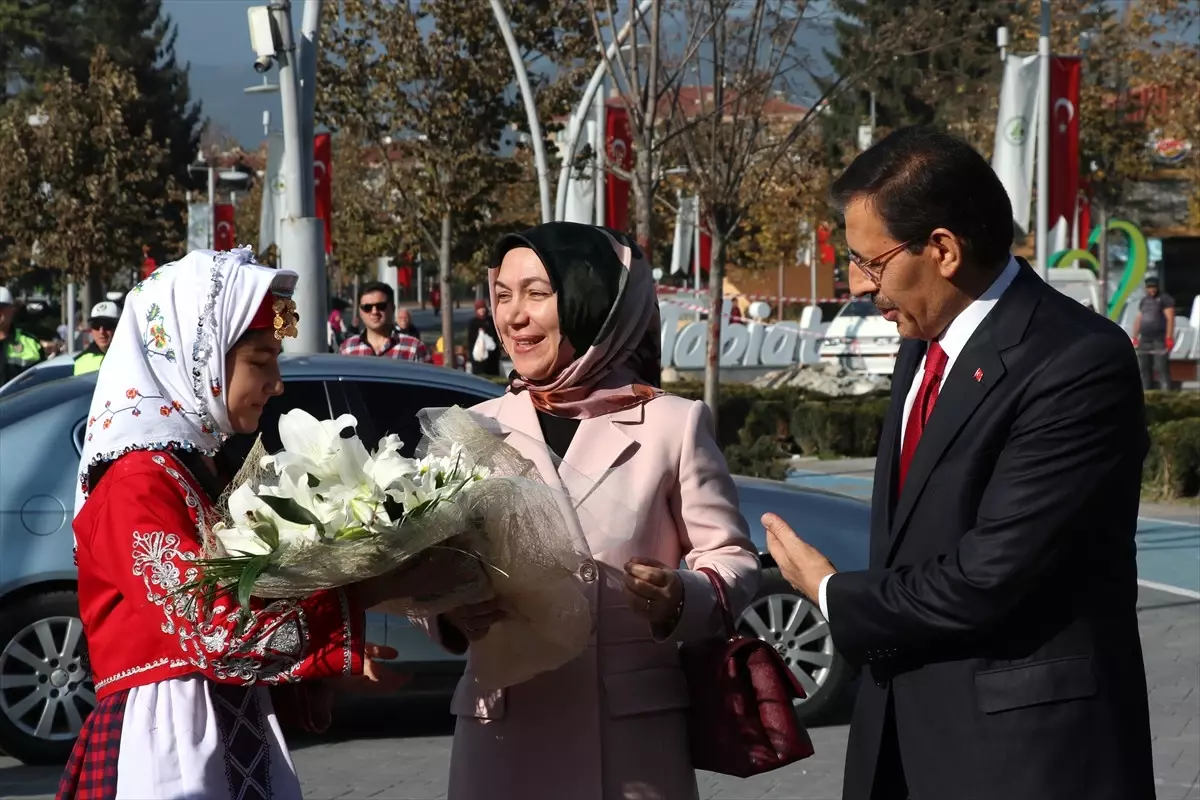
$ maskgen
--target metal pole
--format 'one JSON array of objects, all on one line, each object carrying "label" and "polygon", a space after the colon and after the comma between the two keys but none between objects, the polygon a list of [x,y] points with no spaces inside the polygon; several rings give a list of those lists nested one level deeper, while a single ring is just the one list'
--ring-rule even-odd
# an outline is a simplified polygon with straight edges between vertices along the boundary
[{"label": "metal pole", "polygon": [[215,168],[212,164],[207,167],[208,175],[208,202],[210,215],[208,229],[208,245],[209,249],[215,249],[215,207],[216,203],[215,198]]},{"label": "metal pole", "polygon": [[284,149],[281,171],[284,183],[285,214],[281,225],[280,264],[300,275],[294,297],[301,320],[298,337],[284,342],[288,352],[321,353],[327,350],[326,332],[327,284],[324,268],[324,234],[322,221],[311,217],[313,202],[312,194],[305,191],[311,184],[313,145],[303,139],[304,124],[301,119],[300,79],[290,14],[291,0],[276,0],[269,6],[280,35],[280,48],[276,55],[279,71],[279,81],[283,119]]},{"label": "metal pole", "polygon": [[73,280],[67,284],[66,306],[67,322],[67,337],[66,345],[68,355],[74,355],[76,351],[76,338],[77,332],[76,311],[76,285]]},{"label": "metal pole", "polygon": [[606,225],[606,188],[607,182],[605,168],[608,140],[606,126],[606,108],[607,98],[603,89],[604,85],[602,80],[601,89],[597,94],[596,113],[597,137],[597,145],[595,155],[594,183],[595,195],[595,221],[597,225],[602,226]]},{"label": "metal pole", "polygon": [[301,85],[300,104],[301,141],[309,143],[307,151],[308,168],[304,176],[304,198],[312,198],[313,206],[305,211],[304,216],[311,216],[315,211],[315,183],[312,146],[315,136],[315,101],[318,43],[320,32],[320,22],[323,0],[306,0],[304,7],[300,38],[298,44],[298,61]]},{"label": "metal pole", "polygon": [[1108,316],[1109,295],[1108,288],[1108,238],[1107,234],[1108,218],[1106,210],[1102,205],[1099,209],[1100,234],[1098,242],[1099,280],[1100,296],[1100,307],[1095,310],[1103,316]]},{"label": "metal pole", "polygon": [[808,245],[810,280],[810,305],[815,307],[817,304],[818,291],[817,286],[817,264],[816,226],[813,226]]},{"label": "metal pole", "polygon": [[606,49],[606,57],[600,61],[586,87],[578,106],[569,119],[567,131],[567,140],[561,156],[561,165],[556,194],[554,219],[563,219],[566,213],[567,191],[571,167],[583,125],[596,93],[603,82],[607,71],[607,60],[616,57],[619,48],[629,34],[632,28],[657,0],[641,0],[630,19],[618,32],[616,38]]},{"label": "metal pole", "polygon": [[1043,280],[1048,280],[1049,230],[1049,162],[1050,110],[1050,38],[1051,24],[1049,0],[1040,0],[1041,30],[1038,42],[1039,66],[1037,160],[1036,258],[1037,268]]},{"label": "metal pole", "polygon": [[[698,195],[693,200],[693,218],[694,222],[693,239],[693,257],[694,285],[696,296],[696,307],[702,306],[701,252],[700,203]],[[701,311],[695,311],[696,321],[701,321]]]},{"label": "metal pole", "polygon": [[[509,18],[501,0],[490,0],[492,9],[509,52],[524,104],[532,141],[539,186],[539,194],[542,223],[549,222],[555,218],[551,204],[548,161],[535,99],[530,83],[528,73],[519,46],[513,33]],[[451,347],[447,344],[448,353]]]}]

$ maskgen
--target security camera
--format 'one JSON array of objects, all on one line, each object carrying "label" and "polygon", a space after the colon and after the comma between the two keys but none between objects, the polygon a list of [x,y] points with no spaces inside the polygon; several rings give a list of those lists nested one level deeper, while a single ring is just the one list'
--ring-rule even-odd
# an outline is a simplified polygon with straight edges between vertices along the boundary
[{"label": "security camera", "polygon": [[273,56],[262,55],[257,57],[254,62],[254,68],[257,73],[262,74],[267,72],[271,69],[273,62]]}]

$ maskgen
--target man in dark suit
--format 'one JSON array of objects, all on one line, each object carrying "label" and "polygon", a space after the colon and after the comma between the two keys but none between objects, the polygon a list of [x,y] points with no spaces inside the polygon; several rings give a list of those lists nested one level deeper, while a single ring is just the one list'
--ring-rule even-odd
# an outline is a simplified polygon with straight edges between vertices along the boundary
[{"label": "man in dark suit", "polygon": [[853,294],[869,296],[903,336],[875,471],[869,570],[840,573],[775,515],[765,515],[770,550],[790,582],[820,605],[842,655],[865,666],[852,721],[844,783],[845,800],[901,798],[920,800],[1141,800],[1154,797],[1146,684],[1136,613],[1135,535],[1142,461],[1149,447],[1138,366],[1129,338],[1119,327],[1051,288],[1024,262],[1011,257],[1012,215],[1006,192],[983,158],[962,141],[926,128],[899,129],[859,157],[834,184],[834,199],[845,215]]}]

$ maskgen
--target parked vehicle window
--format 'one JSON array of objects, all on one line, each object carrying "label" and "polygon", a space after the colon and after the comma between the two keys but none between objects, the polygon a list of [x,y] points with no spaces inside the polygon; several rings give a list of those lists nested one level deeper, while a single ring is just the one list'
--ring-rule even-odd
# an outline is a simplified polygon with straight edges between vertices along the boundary
[{"label": "parked vehicle window", "polygon": [[[271,454],[283,448],[278,433],[279,417],[292,409],[300,408],[320,420],[330,419],[331,411],[325,382],[320,380],[287,381],[284,393],[269,400],[260,418],[259,429],[265,449]],[[249,452],[258,434],[234,435],[225,445],[225,452],[239,464]]]},{"label": "parked vehicle window", "polygon": [[[393,434],[398,435],[404,443],[402,454],[408,457],[412,456],[421,437],[417,413],[426,408],[443,408],[456,405],[467,408],[489,398],[489,395],[478,395],[459,390],[410,384],[360,381],[354,383],[359,404],[365,408],[365,415],[360,415],[360,433],[370,448],[382,436]],[[363,423],[368,419],[370,423],[370,430]]]},{"label": "parked vehicle window", "polygon": [[850,317],[863,317],[878,316],[880,313],[876,307],[872,302],[864,300],[853,300],[845,305],[839,316]]}]

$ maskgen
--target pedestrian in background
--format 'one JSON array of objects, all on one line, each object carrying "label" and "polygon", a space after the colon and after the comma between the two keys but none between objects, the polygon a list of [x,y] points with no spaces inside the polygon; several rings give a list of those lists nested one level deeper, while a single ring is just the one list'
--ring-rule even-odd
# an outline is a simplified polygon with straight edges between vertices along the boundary
[{"label": "pedestrian in background", "polygon": [[91,341],[81,354],[75,357],[73,374],[78,375],[99,370],[102,362],[110,346],[121,312],[117,304],[111,301],[103,301],[93,307],[88,323],[91,336]]},{"label": "pedestrian in background", "polygon": [[1172,296],[1160,292],[1158,279],[1152,276],[1145,280],[1145,293],[1139,303],[1139,310],[1133,326],[1133,341],[1138,353],[1143,389],[1148,390],[1156,388],[1155,377],[1157,372],[1157,388],[1168,391],[1171,387],[1169,357],[1174,346],[1175,306]]},{"label": "pedestrian in background", "polygon": [[359,296],[359,310],[364,328],[363,334],[349,336],[340,348],[341,355],[363,356],[378,356],[402,360],[429,362],[430,356],[425,344],[419,339],[400,332],[396,327],[394,293],[392,287],[382,282],[369,282],[361,288]]},{"label": "pedestrian in background", "polygon": [[17,311],[13,296],[8,288],[0,286],[0,386],[14,378],[43,360],[46,356],[38,338],[16,327],[14,323]]},{"label": "pedestrian in background", "polygon": [[476,375],[493,376],[500,376],[500,357],[501,353],[496,327],[485,300],[480,299],[475,301],[475,313],[468,325],[467,343],[470,348],[470,360],[471,372]]}]

